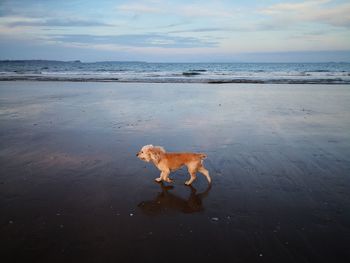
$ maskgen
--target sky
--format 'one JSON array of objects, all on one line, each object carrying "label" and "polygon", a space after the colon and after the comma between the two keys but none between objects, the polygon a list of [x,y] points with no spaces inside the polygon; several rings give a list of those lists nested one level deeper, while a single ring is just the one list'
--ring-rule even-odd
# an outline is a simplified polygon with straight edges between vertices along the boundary
[{"label": "sky", "polygon": [[0,0],[0,59],[39,59],[95,61],[137,61],[160,62],[309,62],[350,61],[350,0],[302,0],[298,1],[254,0],[215,0],[203,1],[180,0],[174,1],[152,0],[129,1],[107,0],[92,1],[88,0]]}]

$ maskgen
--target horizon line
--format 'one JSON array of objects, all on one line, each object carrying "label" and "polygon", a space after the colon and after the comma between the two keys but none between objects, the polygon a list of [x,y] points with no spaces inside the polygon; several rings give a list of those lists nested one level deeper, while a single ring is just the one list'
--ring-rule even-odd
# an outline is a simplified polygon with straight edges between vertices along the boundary
[{"label": "horizon line", "polygon": [[169,61],[165,62],[165,61],[160,62],[156,61],[129,60],[105,60],[85,61],[77,59],[69,60],[42,59],[0,59],[0,62],[16,62],[29,61],[52,62],[75,63],[102,63],[106,62],[109,63],[113,62],[122,63],[146,63],[153,64],[151,63],[164,64],[170,63],[175,64],[183,64],[187,63],[200,64],[206,64],[210,63],[215,64],[223,64],[228,63],[226,64],[241,63],[257,63],[264,64],[262,63],[288,64],[292,64],[303,63],[307,64],[326,63],[350,63],[350,61],[330,61],[332,60],[326,61],[296,61],[292,62],[284,61],[277,62],[271,61],[257,62],[259,61],[215,61],[209,62],[211,61],[201,61],[203,62],[195,61],[180,61],[182,62]]}]

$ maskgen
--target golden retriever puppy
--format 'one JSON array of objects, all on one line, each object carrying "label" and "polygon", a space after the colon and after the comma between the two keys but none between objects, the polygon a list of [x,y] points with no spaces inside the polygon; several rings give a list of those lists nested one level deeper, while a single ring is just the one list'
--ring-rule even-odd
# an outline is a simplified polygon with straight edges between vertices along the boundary
[{"label": "golden retriever puppy", "polygon": [[140,159],[147,162],[152,162],[161,172],[160,177],[155,179],[155,181],[159,182],[163,181],[168,182],[173,182],[169,177],[170,172],[178,169],[185,165],[187,166],[189,174],[191,176],[189,180],[184,183],[187,185],[191,185],[196,178],[196,173],[199,172],[203,174],[207,179],[209,184],[211,183],[211,179],[208,171],[203,165],[203,161],[208,155],[201,153],[175,152],[166,152],[163,147],[150,145],[142,146],[142,149],[135,155]]}]

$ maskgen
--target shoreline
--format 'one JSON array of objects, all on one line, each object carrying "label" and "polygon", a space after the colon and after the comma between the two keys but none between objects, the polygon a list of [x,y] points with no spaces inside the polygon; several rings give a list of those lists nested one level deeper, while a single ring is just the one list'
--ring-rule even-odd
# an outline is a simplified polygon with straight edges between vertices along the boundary
[{"label": "shoreline", "polygon": [[295,84],[300,85],[304,84],[337,85],[350,85],[350,80],[344,80],[340,78],[336,78],[306,79],[239,79],[241,78],[233,79],[202,79],[196,78],[160,79],[133,79],[111,78],[106,78],[72,77],[50,77],[30,76],[26,76],[6,77],[0,76],[0,82],[13,81],[34,81],[43,82],[47,81],[52,82],[104,82],[127,83],[166,83],[164,84],[173,83],[181,83],[188,84],[192,83],[201,84]]}]

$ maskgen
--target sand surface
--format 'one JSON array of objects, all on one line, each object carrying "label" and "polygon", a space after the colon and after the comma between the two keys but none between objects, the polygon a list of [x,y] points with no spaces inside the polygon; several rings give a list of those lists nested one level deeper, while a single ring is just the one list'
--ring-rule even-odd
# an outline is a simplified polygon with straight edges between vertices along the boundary
[{"label": "sand surface", "polygon": [[[1,262],[151,262],[222,262],[350,262],[350,86],[229,84],[220,85],[198,84],[86,83],[58,82],[19,82],[0,82],[0,234]],[[164,146],[168,151],[197,151],[209,154],[205,164],[211,173],[213,184],[210,190],[204,177],[199,176],[192,188],[182,185],[188,176],[184,168],[172,174],[174,186],[157,184],[153,181],[160,172],[152,165],[138,160],[135,155],[142,145],[151,144]]]}]

